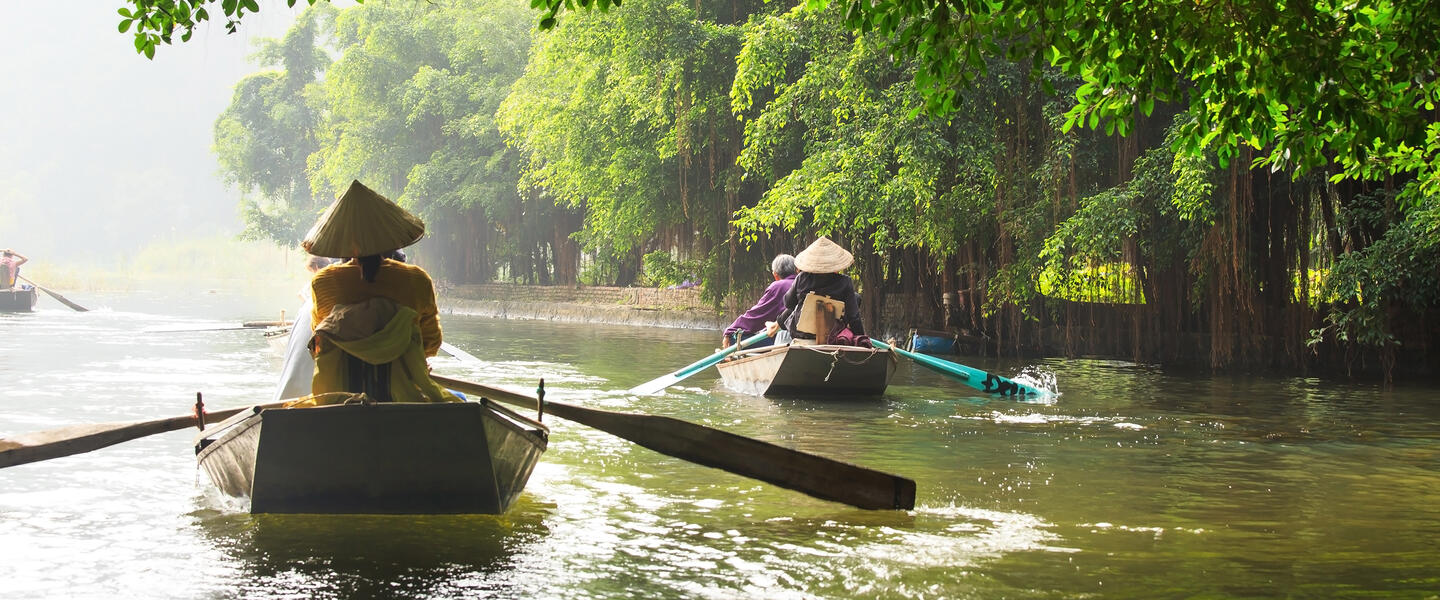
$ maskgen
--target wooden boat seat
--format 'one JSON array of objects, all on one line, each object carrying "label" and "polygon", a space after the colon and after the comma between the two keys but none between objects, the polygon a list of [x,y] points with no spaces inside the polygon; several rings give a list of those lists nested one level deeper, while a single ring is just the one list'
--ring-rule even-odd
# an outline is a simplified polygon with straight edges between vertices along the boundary
[{"label": "wooden boat seat", "polygon": [[[801,305],[796,324],[798,331],[815,335],[814,344],[822,345],[829,343],[829,337],[844,310],[844,302],[813,292],[809,292]],[[802,344],[809,343],[809,340],[798,340],[794,340]]]}]

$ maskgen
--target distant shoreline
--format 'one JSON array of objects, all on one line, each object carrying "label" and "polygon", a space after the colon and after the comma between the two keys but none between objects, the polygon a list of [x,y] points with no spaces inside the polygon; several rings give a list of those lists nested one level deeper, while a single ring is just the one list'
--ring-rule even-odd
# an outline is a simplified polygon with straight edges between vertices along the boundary
[{"label": "distant shoreline", "polygon": [[723,330],[734,319],[701,302],[698,289],[676,290],[595,286],[542,286],[503,284],[472,284],[449,287],[441,292],[439,300],[441,313],[512,319],[527,319],[689,329],[708,329]]}]

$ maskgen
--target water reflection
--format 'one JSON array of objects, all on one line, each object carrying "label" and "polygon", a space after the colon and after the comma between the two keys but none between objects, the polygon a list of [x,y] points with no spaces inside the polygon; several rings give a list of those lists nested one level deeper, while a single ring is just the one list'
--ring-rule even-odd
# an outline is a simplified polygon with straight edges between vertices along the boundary
[{"label": "water reflection", "polygon": [[236,580],[244,583],[240,596],[248,598],[396,598],[449,597],[474,594],[518,596],[508,573],[518,568],[518,557],[531,552],[550,535],[544,520],[556,507],[523,496],[505,515],[388,516],[384,515],[257,515],[204,511],[192,515],[201,534],[232,563]]}]

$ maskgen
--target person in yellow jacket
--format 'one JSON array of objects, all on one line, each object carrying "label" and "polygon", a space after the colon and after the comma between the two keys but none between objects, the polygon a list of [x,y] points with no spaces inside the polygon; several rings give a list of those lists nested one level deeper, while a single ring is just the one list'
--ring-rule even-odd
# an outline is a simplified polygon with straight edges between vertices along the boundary
[{"label": "person in yellow jacket", "polygon": [[335,391],[360,392],[380,396],[375,400],[412,401],[455,401],[459,399],[430,380],[425,358],[436,355],[443,341],[433,282],[423,268],[387,258],[383,255],[415,243],[424,235],[424,225],[419,218],[355,180],[346,192],[325,211],[301,244],[311,255],[352,260],[320,269],[311,281],[313,304],[311,317],[316,333],[312,346],[316,364],[311,393],[316,396]]}]

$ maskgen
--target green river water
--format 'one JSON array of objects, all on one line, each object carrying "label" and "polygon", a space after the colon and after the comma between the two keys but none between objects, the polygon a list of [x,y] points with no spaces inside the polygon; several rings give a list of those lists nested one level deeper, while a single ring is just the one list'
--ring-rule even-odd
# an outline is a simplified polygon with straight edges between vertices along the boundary
[{"label": "green river water", "polygon": [[[0,598],[904,598],[1440,598],[1440,398],[1433,382],[1384,387],[1336,378],[1232,377],[1170,373],[1156,367],[1109,360],[948,358],[1011,377],[1023,371],[1054,380],[1062,395],[1049,404],[991,399],[904,361],[882,400],[836,402],[752,397],[726,391],[710,369],[657,396],[636,398],[623,391],[714,352],[719,333],[442,315],[446,340],[481,358],[479,366],[440,356],[431,363],[437,372],[529,391],[544,376],[550,399],[584,406],[672,416],[913,478],[919,487],[914,511],[862,511],[674,459],[576,424],[550,418],[551,445],[517,505],[502,516],[265,516],[215,492],[195,466],[191,431],[158,435],[90,453],[0,470]],[[95,310],[79,314],[45,297],[34,314],[0,314],[0,437],[79,423],[150,419],[185,414],[198,390],[215,409],[269,400],[281,359],[256,330],[174,332],[277,317],[273,294],[134,292],[66,296]]]}]

